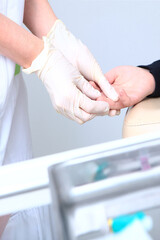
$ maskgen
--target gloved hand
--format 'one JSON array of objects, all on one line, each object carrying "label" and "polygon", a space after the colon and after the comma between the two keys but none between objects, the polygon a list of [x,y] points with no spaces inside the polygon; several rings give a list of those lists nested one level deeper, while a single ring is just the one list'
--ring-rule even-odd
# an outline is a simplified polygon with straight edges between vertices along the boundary
[{"label": "gloved hand", "polygon": [[[108,102],[109,100],[103,93],[99,87],[99,86],[95,84],[96,83],[92,81],[88,82],[95,88],[93,89],[97,89],[101,94],[102,95],[95,100],[100,101],[104,101]],[[118,115],[120,115],[120,110],[110,109],[108,115],[112,117]],[[110,101],[111,103],[111,100]]]},{"label": "gloved hand", "polygon": [[104,76],[100,67],[91,53],[88,49],[80,40],[75,38],[66,28],[62,21],[61,20],[57,20],[47,36],[50,40],[52,45],[57,49],[59,49],[68,61],[75,67],[76,67],[79,72],[89,81],[94,81],[101,89],[106,96],[114,101],[118,101],[118,95],[114,89],[108,82]]},{"label": "gloved hand", "polygon": [[34,60],[30,68],[22,70],[26,73],[30,73],[35,72],[38,76],[43,82],[48,91],[53,105],[58,112],[73,120],[74,120],[81,124],[91,119],[97,115],[104,115],[108,113],[109,107],[108,103],[101,101],[93,101],[100,95],[99,91],[95,90],[89,83],[87,80],[85,80],[78,70],[66,59],[60,51],[49,45],[48,40],[44,37],[44,48],[40,55]]}]

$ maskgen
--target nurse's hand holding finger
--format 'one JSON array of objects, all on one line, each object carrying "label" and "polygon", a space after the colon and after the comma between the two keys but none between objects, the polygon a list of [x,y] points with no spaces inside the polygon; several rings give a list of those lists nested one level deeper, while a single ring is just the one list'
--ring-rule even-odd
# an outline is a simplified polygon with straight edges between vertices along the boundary
[{"label": "nurse's hand holding finger", "polygon": [[[106,96],[114,101],[118,101],[118,95],[114,89],[108,82],[104,76],[101,69],[99,65],[91,53],[85,45],[70,32],[68,30],[65,26],[63,22],[60,20],[56,20],[53,26],[47,36],[50,39],[51,43],[55,48],[60,50],[65,57],[86,79],[90,81],[94,81],[101,89]],[[88,92],[89,94],[90,89],[89,87]]]},{"label": "nurse's hand holding finger", "polygon": [[100,95],[99,91],[95,90],[89,83],[80,73],[64,56],[59,50],[50,45],[50,42],[48,38],[44,37],[44,48],[40,54],[38,55],[29,68],[22,70],[26,73],[30,73],[35,72],[38,76],[43,82],[50,96],[53,105],[58,112],[71,119],[81,124],[91,119],[97,115],[106,115],[109,110],[109,106],[107,102],[101,101],[95,101]]}]

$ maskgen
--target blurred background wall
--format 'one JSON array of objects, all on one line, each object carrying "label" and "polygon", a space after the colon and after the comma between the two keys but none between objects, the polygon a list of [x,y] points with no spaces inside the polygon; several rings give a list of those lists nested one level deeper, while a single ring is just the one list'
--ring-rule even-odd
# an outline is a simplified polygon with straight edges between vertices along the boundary
[{"label": "blurred background wall", "polygon": [[[131,0],[129,1],[113,0],[49,0],[50,3],[58,17],[63,20],[72,33],[82,40],[89,48],[101,66],[104,73],[115,66],[122,65],[134,65],[147,64],[160,58],[160,1],[152,1]],[[28,91],[29,112],[32,135],[33,149],[35,157],[46,155],[71,149],[109,141],[116,139],[121,138],[123,120],[126,110],[123,110],[120,116],[112,118],[107,116],[103,117],[98,117],[91,121],[81,126],[74,122],[56,113],[52,106],[48,94],[39,79],[35,76],[24,76]]]}]

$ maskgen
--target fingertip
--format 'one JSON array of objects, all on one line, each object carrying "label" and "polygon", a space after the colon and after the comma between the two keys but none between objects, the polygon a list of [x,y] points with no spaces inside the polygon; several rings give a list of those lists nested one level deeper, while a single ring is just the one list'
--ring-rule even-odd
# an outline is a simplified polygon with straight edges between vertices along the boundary
[{"label": "fingertip", "polygon": [[115,116],[117,111],[115,110],[110,110],[108,115],[111,117]]},{"label": "fingertip", "polygon": [[115,101],[115,102],[119,100],[119,96],[115,89],[112,87],[112,89],[111,89],[109,94],[108,95],[108,96],[111,100]]},{"label": "fingertip", "polygon": [[109,98],[114,101],[118,101],[119,100],[119,96],[118,94],[112,85],[107,81],[105,80],[107,79],[101,78],[101,88],[105,95]]},{"label": "fingertip", "polygon": [[80,120],[79,125],[82,125],[86,122],[81,121]]},{"label": "fingertip", "polygon": [[109,111],[109,116],[112,117],[116,116],[117,114],[117,116],[120,115],[120,110],[113,110],[113,109]]},{"label": "fingertip", "polygon": [[117,110],[116,114],[117,116],[120,115],[121,111],[119,110]]}]

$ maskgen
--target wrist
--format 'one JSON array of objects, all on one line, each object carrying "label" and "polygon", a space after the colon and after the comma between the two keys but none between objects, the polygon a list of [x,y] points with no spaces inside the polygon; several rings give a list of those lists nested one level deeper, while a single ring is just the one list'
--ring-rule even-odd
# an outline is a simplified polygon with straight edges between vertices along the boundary
[{"label": "wrist", "polygon": [[154,76],[153,75],[148,69],[142,69],[146,72],[147,76],[147,80],[150,87],[150,91],[148,95],[149,96],[153,94],[155,90],[156,85]]},{"label": "wrist", "polygon": [[50,47],[48,42],[46,38],[44,37],[40,44],[36,50],[34,54],[34,56],[33,60],[29,66],[30,67],[24,68],[23,69],[23,73],[24,71],[27,75],[28,74],[41,70],[45,64],[47,60],[49,51],[49,47]]},{"label": "wrist", "polygon": [[[160,60],[156,61],[149,65],[145,66],[138,66],[141,68],[148,70],[154,79],[154,83],[155,85],[154,89],[148,97],[154,98],[155,97],[160,97]],[[153,79],[151,81],[153,84]],[[152,83],[151,86],[153,87]]]},{"label": "wrist", "polygon": [[32,63],[43,50],[44,48],[44,44],[43,40],[40,39],[36,37],[31,43],[28,47],[29,47],[28,52],[29,54],[26,56],[22,65],[23,68],[25,69],[29,68],[32,64]]}]

